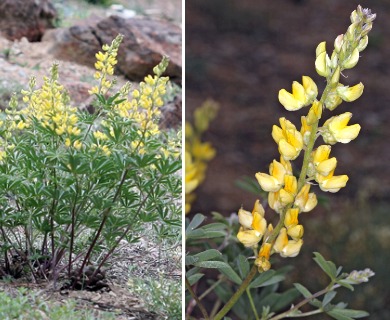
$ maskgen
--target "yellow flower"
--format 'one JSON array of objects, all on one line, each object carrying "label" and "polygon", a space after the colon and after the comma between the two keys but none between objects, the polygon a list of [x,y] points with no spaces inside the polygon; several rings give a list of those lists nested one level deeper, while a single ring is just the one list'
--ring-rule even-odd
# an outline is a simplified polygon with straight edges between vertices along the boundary
[{"label": "yellow flower", "polygon": [[255,247],[261,239],[262,238],[262,234],[255,230],[245,230],[241,227],[237,235],[237,239],[246,247]]},{"label": "yellow flower", "polygon": [[326,192],[330,192],[333,193],[338,192],[341,188],[345,187],[348,180],[349,179],[347,175],[333,176],[333,172],[330,172],[332,173],[325,177],[317,174],[316,179],[319,184],[320,188],[320,189]]},{"label": "yellow flower", "polygon": [[308,212],[312,210],[317,204],[318,202],[315,193],[309,193],[310,189],[310,184],[306,183],[301,189],[297,195],[295,199],[294,204],[297,208],[298,207],[301,212]]},{"label": "yellow flower", "polygon": [[280,154],[282,155],[285,160],[293,160],[298,157],[299,154],[303,147],[303,138],[300,132],[296,130],[296,126],[288,120],[283,117],[279,119],[281,127],[274,125],[272,131],[272,136],[274,140],[278,145]]},{"label": "yellow flower", "polygon": [[302,238],[304,233],[304,229],[302,225],[289,225],[291,226],[287,227],[287,234],[295,240],[301,239]]},{"label": "yellow flower", "polygon": [[349,142],[357,137],[359,133],[361,128],[359,124],[355,124],[347,127],[347,125],[352,116],[352,113],[347,112],[337,116],[332,117],[326,121],[321,132],[325,142],[330,144],[334,144],[337,142],[345,143],[349,143]]},{"label": "yellow flower", "polygon": [[280,103],[289,111],[293,111],[301,109],[303,107],[308,105],[313,102],[316,97],[317,97],[318,91],[317,87],[315,83],[311,78],[307,76],[302,76],[302,84],[298,83],[299,82],[294,81],[292,85],[292,93],[287,92],[285,89],[280,89],[278,97]]},{"label": "yellow flower", "polygon": [[285,216],[284,223],[285,227],[287,228],[290,226],[294,226],[298,224],[298,219],[299,209],[297,208],[292,208],[288,209]]},{"label": "yellow flower", "polygon": [[270,175],[263,173],[256,173],[255,177],[263,190],[269,192],[275,192],[279,190],[282,186],[284,182],[284,177],[286,173],[286,169],[284,165],[281,163],[275,160],[274,159],[270,166]]},{"label": "yellow flower", "polygon": [[356,85],[351,87],[347,86],[341,86],[337,87],[337,92],[338,94],[344,101],[349,102],[355,101],[357,99],[362,95],[364,87],[364,86],[360,81],[360,83]]},{"label": "yellow flower", "polygon": [[295,257],[298,255],[303,244],[303,240],[301,239],[297,239],[299,240],[289,240],[287,244],[282,250],[280,253],[281,257]]}]

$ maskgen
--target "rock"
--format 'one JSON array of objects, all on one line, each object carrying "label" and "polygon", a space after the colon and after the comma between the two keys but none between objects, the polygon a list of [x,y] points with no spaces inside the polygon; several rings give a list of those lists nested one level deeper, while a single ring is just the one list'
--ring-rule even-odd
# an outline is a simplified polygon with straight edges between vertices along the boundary
[{"label": "rock", "polygon": [[152,73],[152,68],[160,62],[163,55],[170,56],[170,63],[165,74],[171,77],[173,81],[181,83],[181,28],[172,23],[160,20],[140,18],[125,19],[117,16],[111,16],[90,26],[80,25],[74,26],[68,29],[59,29],[48,32],[44,37],[42,41],[51,41],[54,43],[50,53],[54,55],[57,59],[73,61],[89,66],[93,66],[95,62],[95,54],[100,51],[103,44],[109,43],[120,33],[124,35],[124,39],[118,53],[118,64],[116,70],[124,75],[129,79],[139,81],[146,75]]},{"label": "rock", "polygon": [[0,0],[0,32],[6,37],[11,40],[19,39],[25,37],[30,41],[40,41],[46,29],[54,27],[54,20],[57,15],[56,11],[50,0]]}]

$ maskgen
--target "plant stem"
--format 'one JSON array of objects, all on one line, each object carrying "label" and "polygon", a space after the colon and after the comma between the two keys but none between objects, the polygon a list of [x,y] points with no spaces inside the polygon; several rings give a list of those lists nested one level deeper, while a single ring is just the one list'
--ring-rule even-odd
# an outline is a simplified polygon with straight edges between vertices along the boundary
[{"label": "plant stem", "polygon": [[247,295],[253,312],[255,316],[255,319],[258,320],[259,320],[259,317],[257,312],[256,307],[253,300],[252,296],[250,292],[250,290],[247,286],[246,291]]},{"label": "plant stem", "polygon": [[244,292],[247,288],[256,274],[257,274],[258,270],[257,266],[254,264],[251,269],[247,276],[243,281],[240,286],[230,299],[225,305],[216,315],[213,320],[221,320],[229,311],[234,305]]},{"label": "plant stem", "polygon": [[198,297],[193,290],[187,277],[185,277],[185,283],[188,290],[190,294],[197,303],[197,305],[201,311],[205,320],[209,320],[210,319],[207,312],[205,308],[201,302]]},{"label": "plant stem", "polygon": [[[297,310],[314,299],[335,289],[341,286],[336,284],[337,285],[331,285],[320,291],[307,298],[306,298],[289,310],[269,319],[270,320],[277,320],[282,319],[286,317],[295,317],[299,316],[290,315],[290,313]],[[320,309],[321,313],[322,312],[324,311]],[[302,315],[303,314],[298,315],[301,317]]]}]

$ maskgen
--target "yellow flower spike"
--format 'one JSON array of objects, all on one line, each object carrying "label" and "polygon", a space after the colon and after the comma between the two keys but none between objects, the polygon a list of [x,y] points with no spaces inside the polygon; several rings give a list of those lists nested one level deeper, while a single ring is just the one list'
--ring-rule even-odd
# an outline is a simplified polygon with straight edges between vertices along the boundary
[{"label": "yellow flower spike", "polygon": [[[246,229],[250,229],[252,228],[252,224],[254,220],[254,218],[251,212],[247,211],[242,208],[240,208],[238,212],[238,217],[240,225]],[[187,186],[187,183],[186,184]]]},{"label": "yellow flower spike", "polygon": [[318,202],[315,193],[309,193],[310,189],[310,184],[306,183],[301,189],[297,195],[294,202],[294,206],[298,207],[301,212],[308,212],[312,210],[317,204]]},{"label": "yellow flower spike", "polygon": [[280,231],[278,237],[277,237],[273,247],[274,251],[278,253],[282,252],[282,251],[288,243],[287,229],[284,226]]},{"label": "yellow flower spike", "polygon": [[330,144],[334,144],[337,142],[345,143],[349,143],[349,142],[357,137],[359,133],[361,128],[359,124],[355,124],[347,127],[347,125],[352,116],[353,113],[347,112],[337,116],[335,116],[327,120],[324,125],[325,130],[321,133],[323,137],[325,142]]},{"label": "yellow flower spike", "polygon": [[322,191],[334,193],[339,191],[341,188],[345,187],[348,180],[349,179],[347,175],[333,176],[333,174],[332,174],[328,177],[323,177],[320,175],[317,176],[317,180],[319,183],[320,188]]},{"label": "yellow flower spike", "polygon": [[261,240],[262,234],[255,230],[245,230],[245,229],[241,227],[237,235],[237,239],[246,247],[253,247],[257,246],[260,240]]},{"label": "yellow flower spike", "polygon": [[341,99],[347,102],[351,102],[356,100],[362,95],[364,87],[364,86],[360,81],[360,83],[356,85],[351,87],[345,86],[340,86],[337,88],[337,92]]},{"label": "yellow flower spike", "polygon": [[284,223],[285,227],[287,228],[291,226],[294,226],[298,224],[298,219],[299,209],[297,208],[292,208],[288,209],[285,216]]},{"label": "yellow flower spike", "polygon": [[324,176],[328,176],[329,174],[335,170],[337,163],[337,159],[334,157],[331,158],[326,160],[325,160],[319,163],[318,164],[315,169],[320,174]]},{"label": "yellow flower spike", "polygon": [[295,240],[301,239],[302,238],[304,233],[304,229],[302,225],[292,225],[287,228],[287,234]]},{"label": "yellow flower spike", "polygon": [[287,244],[280,253],[281,257],[295,257],[298,255],[303,244],[303,240],[301,239],[297,240],[289,240]]},{"label": "yellow flower spike", "polygon": [[282,183],[276,178],[270,175],[263,173],[258,172],[258,173],[255,174],[255,176],[260,186],[264,191],[269,192],[274,192],[278,191],[282,187]]},{"label": "yellow flower spike", "polygon": [[260,213],[256,212],[255,211],[253,215],[252,228],[258,232],[262,235],[264,235],[265,232],[267,227],[267,223],[264,217],[262,217]]}]

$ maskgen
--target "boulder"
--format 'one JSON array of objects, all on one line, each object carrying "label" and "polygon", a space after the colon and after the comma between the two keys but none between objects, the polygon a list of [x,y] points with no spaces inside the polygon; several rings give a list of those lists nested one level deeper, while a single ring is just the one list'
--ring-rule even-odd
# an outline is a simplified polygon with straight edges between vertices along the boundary
[{"label": "boulder", "polygon": [[89,66],[93,66],[95,62],[95,54],[100,51],[103,44],[109,43],[120,33],[125,36],[118,53],[118,63],[116,70],[124,75],[130,80],[139,81],[146,75],[152,73],[152,68],[160,62],[163,55],[170,56],[170,63],[166,72],[175,82],[181,82],[181,71],[182,67],[181,58],[181,28],[178,26],[169,22],[160,20],[143,18],[134,18],[126,19],[116,16],[111,16],[107,18],[89,25],[79,25],[64,29],[52,30],[45,35],[42,41],[52,41],[54,44],[51,49],[51,53],[58,59],[72,61]]},{"label": "boulder", "polygon": [[0,32],[7,38],[11,40],[19,39],[25,37],[30,41],[40,41],[46,29],[53,27],[57,13],[50,0],[0,0]]}]

